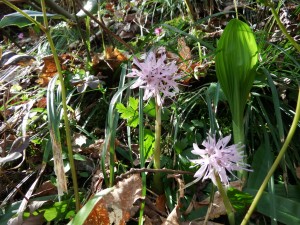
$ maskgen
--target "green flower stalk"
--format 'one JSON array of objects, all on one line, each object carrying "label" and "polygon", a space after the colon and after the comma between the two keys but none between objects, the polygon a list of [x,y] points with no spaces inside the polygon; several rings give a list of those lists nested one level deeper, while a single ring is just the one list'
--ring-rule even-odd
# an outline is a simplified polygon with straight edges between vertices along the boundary
[{"label": "green flower stalk", "polygon": [[224,137],[219,138],[219,140],[216,139],[215,135],[208,134],[207,139],[201,143],[204,148],[200,148],[196,143],[193,144],[193,148],[192,153],[199,156],[199,158],[190,160],[192,162],[196,165],[200,166],[199,170],[193,175],[198,179],[195,180],[203,180],[210,179],[215,186],[217,186],[220,193],[221,194],[228,217],[230,225],[235,225],[235,220],[234,213],[233,209],[226,192],[226,189],[229,185],[229,178],[228,174],[233,174],[234,171],[252,171],[249,165],[243,162],[243,154],[239,150],[241,146],[236,144],[228,145],[231,139],[231,135]]},{"label": "green flower stalk", "polygon": [[[154,155],[153,160],[155,169],[160,169],[161,167],[160,163],[161,151],[160,142],[161,144],[161,114],[163,102],[165,97],[174,97],[176,92],[179,92],[178,84],[175,80],[181,78],[181,74],[177,74],[178,68],[175,61],[168,62],[165,50],[165,48],[161,47],[156,52],[152,51],[147,54],[144,62],[139,62],[138,59],[134,58],[133,63],[140,69],[133,68],[131,73],[127,74],[127,77],[132,77],[137,78],[136,82],[130,88],[140,88],[145,89],[143,100],[147,100],[153,97],[155,98],[156,108],[155,135],[155,140]],[[154,178],[154,186],[156,191],[160,194],[163,192],[163,188],[160,177],[160,173],[155,173]],[[157,57],[156,54],[160,54],[160,57]]]},{"label": "green flower stalk", "polygon": [[244,111],[246,104],[256,73],[256,69],[258,61],[258,50],[255,38],[249,26],[245,23],[237,19],[232,19],[226,27],[218,43],[216,58],[216,74],[225,95],[229,104],[232,116],[233,130],[234,140],[235,144],[242,143],[243,145],[245,140],[244,133],[244,124],[243,120],[244,116]]}]

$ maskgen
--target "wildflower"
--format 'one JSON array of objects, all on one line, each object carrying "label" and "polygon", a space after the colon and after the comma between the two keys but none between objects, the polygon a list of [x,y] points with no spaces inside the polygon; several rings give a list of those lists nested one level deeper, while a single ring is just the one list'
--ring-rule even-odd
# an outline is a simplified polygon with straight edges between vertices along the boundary
[{"label": "wildflower", "polygon": [[201,166],[199,170],[195,173],[194,177],[202,178],[202,180],[211,179],[214,184],[217,185],[216,178],[217,174],[220,178],[221,182],[226,185],[230,184],[229,183],[229,179],[227,175],[226,171],[233,175],[232,171],[236,171],[241,170],[252,171],[246,167],[250,165],[243,163],[243,156],[238,149],[244,146],[234,144],[234,145],[227,146],[231,138],[231,135],[221,138],[216,142],[215,136],[208,135],[207,140],[204,140],[202,144],[205,148],[201,150],[196,143],[193,144],[193,148],[192,153],[201,157],[200,159],[190,160],[192,162],[196,164]]},{"label": "wildflower", "polygon": [[155,28],[154,32],[156,36],[159,36],[163,33],[164,29],[163,31],[162,27],[157,27],[159,28]]},{"label": "wildflower", "polygon": [[134,58],[133,62],[140,70],[133,68],[131,73],[127,74],[127,77],[136,77],[138,78],[135,83],[131,87],[132,89],[139,87],[145,89],[144,97],[143,100],[147,100],[152,97],[155,97],[158,105],[162,107],[163,99],[166,97],[171,97],[175,96],[175,93],[179,92],[178,84],[175,80],[180,78],[181,76],[180,74],[176,74],[178,68],[175,61],[168,63],[166,61],[166,55],[165,51],[160,48],[159,51],[162,55],[158,58],[156,58],[156,53],[152,51],[147,55],[145,60],[143,63],[138,61],[138,59]]},{"label": "wildflower", "polygon": [[20,39],[20,40],[24,38],[24,33],[19,33],[18,35],[18,39]]},{"label": "wildflower", "polygon": [[87,72],[85,77],[83,78],[79,77],[81,76],[77,74],[76,75],[70,82],[77,87],[77,91],[80,93],[84,92],[88,86],[89,87],[92,89],[96,89],[99,85],[101,82],[97,77],[93,75],[89,75],[89,72]]}]

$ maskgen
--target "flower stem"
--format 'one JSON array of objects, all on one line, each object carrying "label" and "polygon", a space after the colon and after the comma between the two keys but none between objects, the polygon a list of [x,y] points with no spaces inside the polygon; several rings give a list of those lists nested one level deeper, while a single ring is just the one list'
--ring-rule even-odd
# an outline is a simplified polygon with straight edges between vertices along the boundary
[{"label": "flower stem", "polygon": [[[154,168],[156,169],[160,169],[160,164],[161,148],[160,144],[161,140],[161,106],[158,105],[156,100],[156,112],[155,131],[155,137],[154,156]],[[161,173],[155,173],[154,176],[154,184],[155,190],[159,193],[157,194],[161,194],[163,189],[162,188],[161,177]]]},{"label": "flower stem", "polygon": [[[140,159],[140,163],[141,169],[146,167],[145,166],[144,141],[144,129],[143,110],[143,89],[140,88],[139,91],[139,139]],[[147,191],[146,182],[146,174],[145,172],[141,172],[142,180],[142,196],[144,200],[141,202],[139,214],[139,225],[143,225],[144,221],[144,215],[145,203],[146,189]]]},{"label": "flower stem", "polygon": [[218,189],[223,200],[224,205],[228,216],[228,218],[230,225],[235,225],[235,218],[233,209],[228,197],[224,188],[222,184],[219,176],[218,173],[215,173],[216,180]]},{"label": "flower stem", "polygon": [[[244,145],[245,140],[244,127],[243,119],[243,115],[241,114],[240,118],[237,119],[232,121],[233,130],[234,144],[240,145]],[[240,170],[242,171],[238,171],[238,176],[241,180],[246,179],[246,171],[244,170]],[[246,155],[245,153],[245,149],[246,148],[243,147],[239,148],[239,150],[242,155]],[[246,163],[246,158],[243,159],[244,163]]]}]

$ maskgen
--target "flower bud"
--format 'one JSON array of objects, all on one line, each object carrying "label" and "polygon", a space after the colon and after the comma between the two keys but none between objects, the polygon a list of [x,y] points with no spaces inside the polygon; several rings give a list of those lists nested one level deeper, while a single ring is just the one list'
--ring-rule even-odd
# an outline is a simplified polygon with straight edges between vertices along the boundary
[{"label": "flower bud", "polygon": [[232,19],[226,27],[218,43],[216,57],[216,73],[222,89],[229,103],[234,120],[235,114],[239,114],[239,118],[243,113],[247,99],[255,77],[258,58],[258,50],[255,38],[249,26],[245,23],[237,19]]}]

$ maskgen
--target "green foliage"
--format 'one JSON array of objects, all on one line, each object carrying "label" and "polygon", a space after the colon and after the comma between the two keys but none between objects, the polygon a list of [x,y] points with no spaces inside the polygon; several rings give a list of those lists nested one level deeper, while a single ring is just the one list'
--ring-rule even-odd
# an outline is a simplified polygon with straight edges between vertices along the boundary
[{"label": "green foliage", "polygon": [[[21,14],[22,13],[17,12],[15,13],[8,14],[3,17],[0,22],[0,28],[3,28],[7,26],[17,26],[21,28],[24,27],[34,24],[30,21]],[[43,20],[43,14],[44,13],[30,10],[23,10],[23,12],[27,14],[31,17],[35,19],[37,21],[42,22]],[[55,14],[51,14],[47,13],[47,17],[54,19],[61,19],[62,17],[62,16]]]},{"label": "green foliage", "polygon": [[62,220],[69,219],[75,216],[75,200],[73,200],[71,204],[70,201],[64,201],[56,202],[50,207],[44,210],[44,217],[49,223],[49,221],[53,221],[55,220],[57,222]]},{"label": "green foliage", "polygon": [[253,196],[249,194],[238,190],[234,188],[230,187],[227,191],[227,194],[234,209],[238,211],[243,210],[252,203],[253,197]]},{"label": "green foliage", "polygon": [[149,159],[148,158],[153,156],[154,148],[155,135],[154,132],[148,129],[145,129],[144,132],[144,152],[145,150],[144,155],[145,159]]},{"label": "green foliage", "polygon": [[129,97],[129,99],[127,107],[126,107],[121,103],[117,103],[116,108],[121,115],[121,118],[127,120],[128,126],[136,128],[138,124],[138,99],[132,98],[134,97]]},{"label": "green foliage", "polygon": [[[191,152],[192,142],[200,145],[206,134],[211,131],[221,132],[226,135],[232,132],[228,103],[231,110],[240,109],[238,117],[244,115],[246,148],[248,155],[247,160],[253,170],[249,175],[244,192],[229,188],[227,193],[233,206],[240,214],[244,214],[243,210],[252,202],[252,198],[257,192],[281,146],[289,129],[294,114],[300,75],[298,55],[292,45],[281,38],[275,41],[270,41],[271,32],[275,29],[273,21],[267,21],[263,29],[257,23],[255,34],[259,43],[261,58],[260,67],[256,75],[257,51],[254,36],[248,25],[234,19],[227,26],[218,44],[216,55],[216,70],[222,89],[216,81],[213,59],[217,38],[213,36],[215,21],[223,21],[225,12],[216,13],[192,23],[185,16],[184,1],[175,0],[145,1],[137,7],[134,2],[118,1],[118,7],[109,9],[104,1],[98,14],[105,19],[110,18],[114,22],[126,24],[122,10],[127,6],[142,19],[146,18],[146,24],[134,24],[141,28],[142,33],[133,38],[135,51],[132,55],[141,56],[146,49],[164,46],[173,53],[179,53],[178,38],[183,36],[191,51],[190,65],[198,64],[201,74],[198,80],[191,79],[187,85],[181,85],[181,92],[169,105],[162,109],[162,152],[161,161],[164,168],[194,172],[198,169],[188,160],[196,158]],[[102,62],[84,63],[86,55],[78,41],[96,33],[98,28],[92,29],[81,37],[77,27],[72,23],[51,21],[51,35],[54,40],[56,49],[67,56],[64,82],[67,86],[68,118],[72,123],[71,132],[80,132],[88,136],[94,143],[105,136],[102,159],[102,172],[107,169],[106,153],[110,153],[110,177],[114,178],[114,171],[119,175],[126,172],[140,159],[140,167],[152,166],[150,162],[145,165],[145,160],[152,160],[155,138],[154,130],[155,108],[155,100],[151,99],[140,106],[144,115],[139,115],[138,99],[132,97],[126,98],[131,94],[130,85],[124,82],[127,69],[124,65],[121,76],[118,71],[114,71],[114,76],[120,80],[119,90],[109,86],[108,81],[101,90],[88,91],[78,94],[70,81],[75,78],[84,79],[90,72],[96,76],[99,71],[110,80],[112,71],[107,75],[102,69],[115,60],[103,60],[101,41],[104,46],[117,43],[108,43],[106,34],[98,35],[91,39],[90,51]],[[9,133],[18,136],[23,132],[30,136],[30,146],[26,150],[26,163],[32,168],[37,168],[36,161],[31,162],[31,158],[44,154],[43,160],[48,163],[49,168],[53,168],[53,160],[48,160],[53,148],[49,139],[49,130],[55,131],[58,142],[62,144],[65,152],[66,136],[60,131],[66,126],[62,123],[61,94],[54,81],[49,84],[48,101],[49,114],[44,107],[30,109],[28,120],[16,126],[10,123],[11,111],[18,120],[23,120],[23,114],[19,113],[17,108],[27,101],[38,100],[45,96],[45,88],[36,85],[33,90],[23,90],[39,73],[34,70],[26,84],[22,82],[9,87],[3,84],[5,95],[1,91],[0,95],[9,97],[0,107],[1,122],[10,126],[3,134]],[[257,208],[257,212],[285,224],[300,224],[298,216],[300,205],[299,182],[295,167],[300,163],[299,142],[299,131],[295,136],[284,159],[275,173]],[[185,210],[194,200],[198,204],[210,189],[211,183],[200,190],[198,182],[185,189],[184,198],[179,199],[177,182],[163,174],[163,179],[168,206],[170,211],[181,201]],[[42,214],[50,224],[64,224],[75,215],[74,199],[58,201],[54,198],[32,214]],[[4,15],[0,23],[0,28],[14,26],[11,31],[20,30],[27,36],[27,26],[34,24],[18,13]],[[14,202],[0,208],[0,224],[8,224],[8,220],[16,215],[21,202]],[[82,224],[89,213],[101,198],[102,192],[84,206],[70,224]],[[203,218],[207,212],[207,206],[193,210],[180,218],[186,221]],[[37,61],[50,52],[49,43],[41,38],[36,53]],[[89,182],[90,172],[76,171],[79,176],[87,181],[81,187],[84,191]],[[24,10],[37,21],[42,22],[42,13]],[[122,144],[116,146],[119,161],[114,165],[114,140],[119,140]],[[189,185],[194,179],[193,175],[182,175],[182,182]],[[54,172],[50,169],[45,176],[57,184]],[[71,157],[77,160],[84,161],[88,157],[80,153]],[[154,35],[154,29],[158,27],[163,27],[164,33],[160,36]],[[226,73],[225,84],[220,73],[223,68]],[[300,10],[298,5],[292,14],[295,18]],[[212,65],[206,71],[200,69],[207,64]],[[64,154],[65,168],[70,166]],[[119,29],[114,25],[108,25],[108,29]],[[144,173],[144,190],[148,184]],[[140,144],[138,153],[132,147]],[[51,18],[60,18],[53,14],[46,14]],[[24,212],[24,219],[28,218],[30,212]],[[91,143],[86,143],[81,149],[88,148]],[[123,52],[123,46],[118,45],[118,49]],[[47,130],[47,124],[53,128]],[[134,154],[140,154],[136,159]]]},{"label": "green foliage", "polygon": [[[272,214],[270,208],[271,206],[275,206],[274,209],[275,209],[274,216],[276,220],[282,223],[287,224],[298,224],[300,223],[300,219],[298,215],[300,215],[300,206],[299,199],[296,199],[290,198],[286,196],[283,197],[276,194],[275,195],[271,193],[265,192],[264,193],[261,199],[258,204],[257,208],[258,212],[259,212],[267,216],[271,216]],[[248,189],[244,190],[248,192],[253,195],[257,194],[257,189],[246,188]],[[298,189],[296,192],[300,191]]]},{"label": "green foliage", "polygon": [[266,176],[274,157],[270,147],[266,144],[262,143],[258,148],[255,153],[253,158],[253,162],[251,166],[251,167],[253,171],[249,173],[249,177],[247,182],[247,186],[252,188],[256,188],[258,189],[262,183],[264,178]]},{"label": "green foliage", "polygon": [[252,88],[254,79],[256,74],[256,69],[258,62],[258,50],[255,38],[249,26],[245,23],[237,19],[232,19],[227,25],[218,43],[216,58],[216,73],[222,89],[229,103],[232,115],[234,130],[236,125],[238,131],[234,135],[235,143],[244,142],[243,134],[238,134],[244,132],[242,126],[245,106],[249,95],[250,89]]}]

